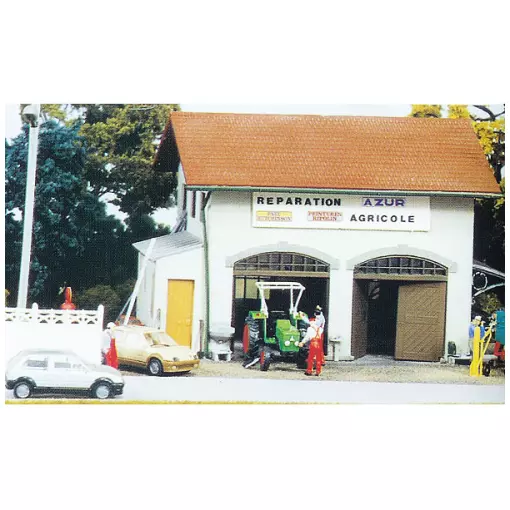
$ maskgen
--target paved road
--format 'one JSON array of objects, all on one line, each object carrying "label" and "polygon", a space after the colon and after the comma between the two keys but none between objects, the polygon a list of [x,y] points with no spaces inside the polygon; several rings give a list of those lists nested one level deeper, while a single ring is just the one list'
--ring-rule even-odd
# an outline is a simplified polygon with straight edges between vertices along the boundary
[{"label": "paved road", "polygon": [[[165,377],[161,378],[125,376],[126,385],[124,395],[116,400],[163,401],[179,401],[224,402],[235,401],[285,403],[302,403],[307,402],[328,403],[397,404],[424,403],[505,403],[505,385],[472,385],[401,383],[387,383],[323,381],[314,377],[304,381],[288,380],[274,380],[186,377]],[[5,399],[12,399],[12,391],[5,391]]]}]

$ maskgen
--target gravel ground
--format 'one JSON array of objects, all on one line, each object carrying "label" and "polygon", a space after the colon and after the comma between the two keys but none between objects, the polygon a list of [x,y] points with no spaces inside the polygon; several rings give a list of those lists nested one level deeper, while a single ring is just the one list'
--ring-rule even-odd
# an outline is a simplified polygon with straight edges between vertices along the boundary
[{"label": "gravel ground", "polygon": [[[370,355],[351,362],[339,362],[327,361],[320,378],[324,380],[339,381],[395,382],[408,383],[436,383],[497,385],[506,383],[504,369],[500,368],[492,370],[489,377],[469,377],[469,365],[453,365],[437,363],[421,362],[395,361],[392,357]],[[168,377],[214,377],[301,380],[309,379],[302,370],[296,368],[295,364],[284,362],[273,362],[268,372],[261,372],[257,365],[249,369],[244,369],[241,365],[241,356],[237,351],[231,362],[216,362],[206,359],[201,360],[200,367],[189,374],[173,374]],[[145,371],[121,368],[123,375],[147,375]]]}]

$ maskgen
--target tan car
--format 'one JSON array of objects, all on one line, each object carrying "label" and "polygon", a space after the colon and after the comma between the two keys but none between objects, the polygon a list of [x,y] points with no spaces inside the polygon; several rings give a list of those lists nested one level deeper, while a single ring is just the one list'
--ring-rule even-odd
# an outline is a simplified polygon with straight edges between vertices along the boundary
[{"label": "tan car", "polygon": [[188,347],[179,345],[164,331],[142,326],[117,326],[112,329],[116,345],[119,365],[139,367],[146,368],[151,375],[159,376],[164,373],[181,372],[188,372],[200,366],[198,356]]}]

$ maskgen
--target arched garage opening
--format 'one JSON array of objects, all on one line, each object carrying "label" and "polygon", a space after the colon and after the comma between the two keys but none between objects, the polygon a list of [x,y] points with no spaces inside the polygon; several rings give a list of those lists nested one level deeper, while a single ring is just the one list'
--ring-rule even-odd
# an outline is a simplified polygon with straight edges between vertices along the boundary
[{"label": "arched garage opening", "polygon": [[424,258],[399,255],[375,258],[354,266],[351,354],[356,358],[369,354],[389,355],[401,360],[437,361],[443,356],[446,312],[446,288],[448,276],[448,270],[445,266]]},{"label": "arched garage opening", "polygon": [[[259,281],[278,282],[287,282],[294,281],[300,283],[306,288],[300,302],[299,309],[310,315],[319,303],[323,308],[326,319],[328,315],[328,306],[330,266],[326,262],[300,253],[280,252],[265,252],[245,258],[234,263],[233,300],[232,325],[236,331],[236,338],[241,338],[246,316],[250,310],[257,310],[261,307],[255,282]],[[288,291],[273,291],[265,296],[269,310],[277,310],[288,311],[289,305],[289,296]]]}]

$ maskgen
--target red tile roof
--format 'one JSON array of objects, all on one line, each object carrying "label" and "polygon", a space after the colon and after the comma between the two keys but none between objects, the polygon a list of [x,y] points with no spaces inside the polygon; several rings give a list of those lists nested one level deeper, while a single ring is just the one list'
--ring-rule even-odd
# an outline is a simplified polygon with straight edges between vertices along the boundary
[{"label": "red tile roof", "polygon": [[201,188],[224,187],[245,188],[285,188],[341,190],[369,190],[460,193],[469,195],[501,193],[469,120],[455,119],[366,117],[297,115],[227,114],[172,112],[166,134],[177,146],[187,186]]}]

